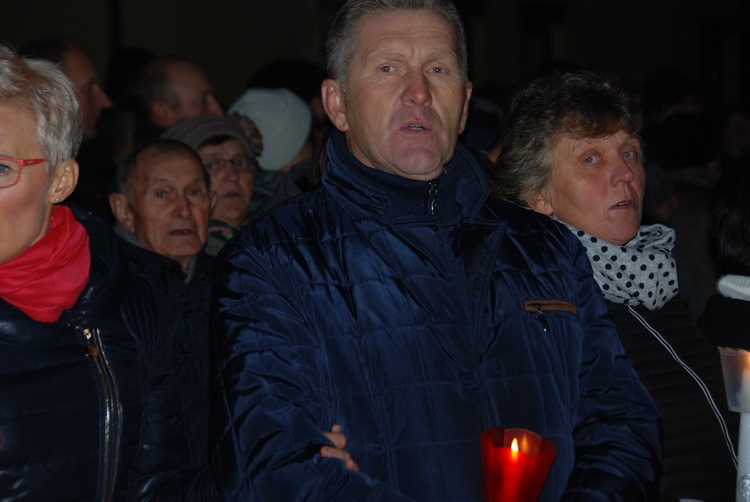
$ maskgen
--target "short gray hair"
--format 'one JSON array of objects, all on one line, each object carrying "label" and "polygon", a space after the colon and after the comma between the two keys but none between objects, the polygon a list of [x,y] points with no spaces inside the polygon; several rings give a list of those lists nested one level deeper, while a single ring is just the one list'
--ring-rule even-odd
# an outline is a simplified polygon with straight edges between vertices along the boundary
[{"label": "short gray hair", "polygon": [[0,104],[20,107],[31,113],[35,124],[35,139],[43,156],[48,159],[46,170],[48,176],[56,166],[62,162],[76,157],[82,137],[82,113],[76,97],[73,84],[57,66],[49,61],[23,58],[12,49],[0,44]]},{"label": "short gray hair", "polygon": [[496,196],[510,200],[518,204],[527,205],[544,193],[550,180],[554,150],[563,134],[579,139],[604,137],[620,130],[639,137],[643,121],[638,96],[621,81],[599,69],[571,61],[550,63],[535,72],[514,96],[501,140],[502,148],[496,163],[493,192]]},{"label": "short gray hair", "polygon": [[454,4],[449,0],[348,0],[344,6],[338,12],[331,27],[326,44],[327,60],[327,69],[329,77],[337,81],[343,90],[347,90],[347,72],[353,56],[356,32],[356,28],[359,22],[365,15],[373,13],[424,10],[432,11],[444,16],[452,24],[459,52],[459,62],[464,80],[468,80],[468,59],[465,32],[463,22]]},{"label": "short gray hair", "polygon": [[186,144],[180,141],[174,139],[156,138],[139,144],[130,150],[117,165],[115,178],[116,182],[116,191],[125,195],[128,200],[132,202],[130,190],[130,186],[139,165],[139,159],[143,153],[150,150],[154,150],[160,154],[175,154],[184,153],[191,157],[200,165],[208,191],[210,191],[210,177],[196,151]]}]

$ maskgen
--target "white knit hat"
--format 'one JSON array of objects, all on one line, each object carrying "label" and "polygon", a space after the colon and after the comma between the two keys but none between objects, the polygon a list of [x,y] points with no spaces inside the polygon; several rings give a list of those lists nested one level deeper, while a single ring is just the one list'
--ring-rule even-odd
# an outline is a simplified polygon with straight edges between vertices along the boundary
[{"label": "white knit hat", "polygon": [[258,88],[251,88],[243,93],[228,110],[232,112],[237,112],[247,116],[255,123],[262,137],[263,147],[262,155],[258,157],[258,162],[262,169],[272,171],[278,171],[288,165],[302,148],[309,135],[312,121],[312,114],[309,106],[293,92],[283,88],[272,89]]}]

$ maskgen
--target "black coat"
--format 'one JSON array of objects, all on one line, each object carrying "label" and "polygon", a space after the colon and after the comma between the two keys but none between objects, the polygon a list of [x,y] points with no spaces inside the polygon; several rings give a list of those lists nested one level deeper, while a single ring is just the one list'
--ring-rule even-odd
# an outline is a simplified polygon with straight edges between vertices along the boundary
[{"label": "black coat", "polygon": [[163,335],[166,318],[161,317],[156,299],[147,284],[129,278],[114,235],[109,227],[89,213],[75,211],[76,217],[85,228],[89,238],[91,254],[90,279],[74,306],[64,312],[57,322],[47,323],[34,320],[12,305],[0,299],[0,498],[7,501],[76,500],[124,500],[128,493],[162,485],[161,479],[184,466],[186,454],[180,437],[172,433],[180,419],[173,400],[174,381],[167,370],[170,364],[168,341]]},{"label": "black coat", "polygon": [[750,301],[728,298],[718,294],[710,297],[703,315],[698,319],[698,324],[714,346],[721,346],[730,348],[750,350],[750,334],[748,334],[748,326],[750,326]]},{"label": "black coat", "polygon": [[190,280],[186,283],[181,266],[174,260],[121,240],[123,250],[131,273],[146,280],[156,291],[160,298],[167,303],[171,312],[172,322],[168,329],[172,341],[173,371],[179,383],[179,396],[183,418],[184,433],[190,453],[190,468],[202,468],[208,464],[208,311],[214,265],[214,258],[202,253],[195,257]]},{"label": "black coat", "polygon": [[662,418],[664,443],[663,452],[663,472],[661,484],[661,501],[677,501],[680,497],[705,500],[710,502],[735,500],[734,492],[736,469],[718,421],[712,411],[702,390],[689,374],[669,353],[672,349],[705,383],[728,426],[735,446],[738,440],[739,415],[728,410],[718,352],[693,322],[687,311],[676,298],[657,311],[650,311],[643,307],[633,309],[660,334],[669,346],[670,351],[630,313],[627,306],[607,302],[621,337],[636,370],[655,402]]}]

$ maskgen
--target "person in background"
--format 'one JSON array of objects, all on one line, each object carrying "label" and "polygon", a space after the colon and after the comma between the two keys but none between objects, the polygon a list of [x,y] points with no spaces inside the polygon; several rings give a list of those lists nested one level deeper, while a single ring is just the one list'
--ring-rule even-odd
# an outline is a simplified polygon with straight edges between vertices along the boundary
[{"label": "person in background", "polygon": [[293,92],[303,100],[310,107],[312,114],[312,134],[315,138],[323,129],[328,130],[331,125],[323,107],[320,92],[320,84],[327,76],[325,68],[317,63],[301,58],[293,58],[289,59],[275,59],[256,70],[246,85],[246,89],[257,88],[273,89],[278,88],[285,88]]},{"label": "person in background", "polygon": [[515,94],[496,166],[494,185],[495,194],[538,211],[567,226],[586,248],[595,279],[606,300],[607,306],[635,368],[656,404],[663,422],[663,467],[659,500],[695,499],[709,501],[734,500],[734,479],[736,472],[737,415],[728,411],[718,353],[698,329],[679,300],[677,276],[671,250],[675,241],[674,231],[661,224],[641,226],[645,180],[640,133],[642,122],[639,100],[624,84],[600,71],[575,62],[558,62],[539,69]]},{"label": "person in background", "polygon": [[[157,139],[142,144],[127,154],[118,167],[116,192],[109,197],[117,222],[115,230],[121,239],[121,244],[130,272],[151,284],[168,306],[172,321],[169,327],[174,372],[180,385],[178,393],[184,426],[181,431],[189,446],[189,467],[197,473],[193,481],[208,489],[215,486],[208,458],[208,382],[209,350],[208,310],[214,260],[203,251],[208,236],[208,218],[215,196],[211,195],[210,178],[197,154],[184,143],[169,139]],[[346,440],[338,427],[327,434],[334,447],[326,446],[326,455],[346,461],[347,468],[357,468],[348,453],[342,450]]]},{"label": "person in background", "polygon": [[223,115],[223,109],[215,95],[213,84],[203,66],[191,59],[180,56],[158,56],[145,63],[140,76],[126,93],[128,101],[133,106],[136,118],[133,134],[133,144],[156,138],[166,129],[182,119],[204,114]]},{"label": "person in background", "polygon": [[111,101],[102,87],[99,76],[89,52],[79,44],[69,39],[61,37],[50,37],[31,42],[20,48],[19,52],[22,56],[37,59],[43,59],[59,65],[64,74],[71,80],[75,88],[76,98],[81,108],[82,116],[82,138],[85,141],[97,136],[97,127],[101,113],[112,106]]},{"label": "person in background", "polygon": [[254,179],[257,167],[256,152],[252,142],[238,122],[230,116],[201,115],[183,120],[166,130],[161,138],[174,139],[185,143],[199,155],[210,177],[211,188],[217,197],[210,216],[208,234],[205,250],[209,255],[215,256],[221,248],[248,220],[255,206],[252,202]]},{"label": "person in background", "polygon": [[49,37],[30,42],[19,49],[19,55],[46,60],[57,64],[75,86],[77,100],[81,108],[82,113],[83,141],[76,157],[79,168],[79,179],[75,189],[69,200],[90,210],[111,222],[107,199],[115,167],[113,150],[108,140],[100,134],[101,116],[112,107],[112,102],[103,88],[92,58],[88,51],[75,41],[61,37]]},{"label": "person in background", "polygon": [[207,240],[209,214],[213,201],[210,191],[210,179],[196,153],[186,145],[178,141],[157,139],[144,143],[125,156],[117,170],[117,191],[110,195],[110,201],[117,223],[115,230],[118,235],[131,272],[145,279],[163,296],[173,312],[172,343],[174,355],[174,371],[180,383],[179,393],[190,453],[190,467],[195,468],[207,465],[208,445],[208,307],[214,264],[213,259],[202,252]]},{"label": "person in background", "polygon": [[0,370],[0,492],[5,501],[163,499],[163,487],[178,478],[186,458],[181,438],[173,433],[182,422],[172,398],[176,386],[168,369],[171,358],[165,333],[167,321],[158,307],[159,301],[147,284],[130,276],[109,226],[89,212],[62,204],[75,188],[79,164],[74,160],[82,137],[82,115],[73,84],[52,62],[21,58],[11,49],[0,45],[0,211]]},{"label": "person in background", "polygon": [[310,135],[312,120],[312,113],[309,106],[297,95],[285,88],[267,89],[253,88],[247,90],[230,106],[229,111],[248,117],[256,124],[263,141],[263,149],[257,160],[260,168],[256,174],[255,189],[253,201],[259,207],[271,196],[278,186],[284,173],[297,163],[312,158],[313,146]]},{"label": "person in background", "polygon": [[[478,500],[481,492],[480,435],[488,426],[525,427],[553,441],[558,453],[539,500],[605,500],[616,494],[626,500],[648,500],[657,484],[660,461],[659,417],[627,358],[576,236],[540,214],[490,197],[489,181],[476,155],[458,143],[471,95],[463,25],[454,5],[446,0],[349,0],[336,16],[327,42],[329,77],[321,86],[323,104],[335,128],[327,146],[328,160],[321,185],[276,205],[244,227],[220,253],[212,300],[211,321],[217,366],[213,402],[216,470],[223,493],[228,500]],[[319,430],[331,422],[340,424],[347,435],[347,448],[360,466],[359,472],[348,471],[316,454],[327,441]]]},{"label": "person in background", "polygon": [[747,331],[747,327],[750,323],[750,241],[750,204],[750,153],[737,158],[727,166],[717,184],[709,204],[709,225],[711,240],[715,250],[719,266],[720,276],[716,286],[717,294],[709,298],[705,311],[699,319],[698,324],[714,345],[738,349],[750,350],[750,336]]}]

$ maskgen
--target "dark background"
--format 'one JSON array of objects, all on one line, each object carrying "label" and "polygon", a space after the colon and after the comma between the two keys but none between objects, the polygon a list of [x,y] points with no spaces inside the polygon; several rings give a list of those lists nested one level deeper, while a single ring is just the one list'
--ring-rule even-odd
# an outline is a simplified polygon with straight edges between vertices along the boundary
[{"label": "dark background", "polygon": [[[571,58],[597,64],[638,86],[656,70],[677,69],[696,81],[715,104],[747,104],[750,81],[750,0],[456,0],[467,27],[470,55],[470,76],[476,87],[512,88],[522,76],[544,60]],[[119,48],[139,46],[157,54],[177,53],[196,58],[206,66],[216,85],[218,98],[226,105],[232,103],[258,68],[273,60],[302,57],[323,64],[323,45],[329,22],[342,0],[4,0],[0,21],[0,39],[16,47],[45,35],[64,35],[80,42],[91,51],[103,79],[110,56]]]}]

